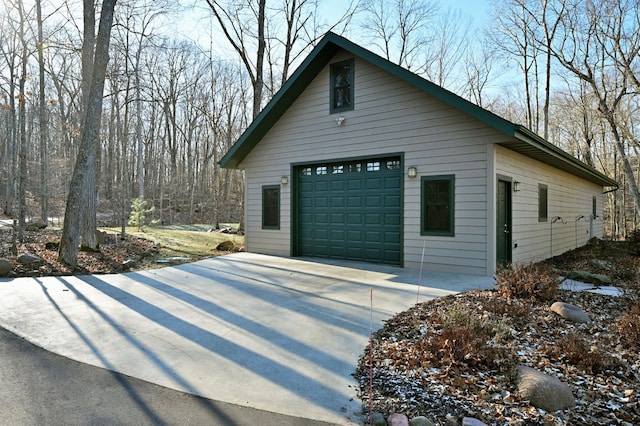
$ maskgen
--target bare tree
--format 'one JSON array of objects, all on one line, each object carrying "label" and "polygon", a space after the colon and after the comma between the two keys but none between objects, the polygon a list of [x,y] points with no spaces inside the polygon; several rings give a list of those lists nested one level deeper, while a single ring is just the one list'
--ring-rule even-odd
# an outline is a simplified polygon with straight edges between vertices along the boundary
[{"label": "bare tree", "polygon": [[424,61],[423,56],[425,51],[432,41],[432,34],[427,30],[437,15],[439,8],[435,2],[423,0],[394,0],[390,2],[386,0],[366,0],[361,4],[364,15],[361,25],[365,33],[365,37],[381,52],[384,58],[408,69],[419,67]]},{"label": "bare tree", "polygon": [[496,60],[495,50],[490,47],[487,43],[482,43],[477,51],[468,50],[467,54],[465,70],[466,76],[466,90],[469,98],[479,106],[484,108],[488,107],[485,103],[485,94],[487,87],[495,77],[493,71]]},{"label": "bare tree", "polygon": [[637,48],[640,35],[637,30],[626,34],[630,19],[632,23],[638,20],[637,7],[632,8],[633,2],[610,0],[595,0],[585,3],[576,1],[563,15],[558,28],[558,36],[549,50],[565,69],[587,84],[597,104],[598,111],[609,126],[611,135],[637,212],[640,213],[640,196],[635,175],[627,151],[627,141],[638,146],[638,140],[630,129],[626,129],[620,117],[625,99],[631,95],[638,96],[630,91],[634,74],[624,67],[620,67],[621,63],[634,63],[640,53]]},{"label": "bare tree", "polygon": [[496,26],[491,37],[492,42],[504,53],[507,59],[515,61],[520,69],[523,79],[526,104],[526,126],[534,131],[538,130],[537,110],[538,106],[538,75],[537,71],[539,50],[536,41],[536,37],[532,36],[534,22],[529,9],[527,0],[505,0],[494,13],[494,19]]},{"label": "bare tree", "polygon": [[7,103],[4,108],[6,118],[5,153],[2,157],[6,178],[5,190],[5,198],[4,213],[13,216],[18,190],[18,175],[17,171],[18,157],[18,143],[16,94],[17,86],[16,77],[19,64],[19,32],[9,15],[8,11],[13,9],[13,4],[7,4],[4,25],[4,29],[0,35],[2,39],[0,45],[0,50],[6,66],[6,73],[0,73],[0,78],[5,79],[6,89],[3,95]]},{"label": "bare tree", "polygon": [[92,175],[95,179],[95,162],[100,129],[103,91],[109,57],[108,53],[116,0],[103,0],[92,72],[91,87],[89,92],[87,108],[82,129],[81,143],[70,186],[65,213],[64,225],[61,239],[59,256],[60,260],[72,266],[77,266],[77,261],[80,235],[79,231],[83,223],[83,216],[91,215],[95,218],[96,211],[88,211],[86,204],[90,198],[95,197],[95,193],[89,184]]},{"label": "bare tree", "polygon": [[25,234],[26,202],[27,168],[27,143],[26,120],[26,111],[27,95],[25,88],[27,77],[27,64],[29,55],[25,29],[26,11],[25,13],[23,1],[18,1],[16,5],[19,17],[19,37],[21,41],[21,69],[19,81],[19,105],[18,112],[19,132],[20,136],[19,140],[18,159],[19,157],[18,202],[19,240],[23,241]]},{"label": "bare tree", "polygon": [[40,187],[40,194],[41,216],[42,220],[48,223],[48,205],[47,200],[48,196],[47,177],[47,165],[48,161],[47,156],[48,129],[47,116],[47,108],[45,92],[45,76],[44,45],[42,10],[41,0],[36,0],[37,28],[38,36],[37,40],[39,87],[39,124],[40,177],[41,182]]},{"label": "bare tree", "polygon": [[[121,14],[116,18],[120,28],[124,31],[124,61],[129,61],[134,77],[135,103],[135,114],[136,118],[135,129],[136,151],[136,176],[138,184],[138,197],[145,199],[145,166],[144,146],[142,130],[143,124],[142,92],[143,88],[141,77],[142,67],[141,59],[144,50],[152,45],[155,31],[154,22],[168,11],[171,4],[165,1],[155,1],[153,2],[138,2],[125,4]],[[134,42],[130,41],[131,37],[135,38]]]},{"label": "bare tree", "polygon": [[[266,47],[265,29],[266,23],[266,0],[258,0],[256,4],[249,0],[245,0],[241,2],[230,2],[224,7],[221,2],[214,0],[206,0],[227,39],[238,54],[251,81],[253,92],[253,105],[252,109],[254,118],[258,115],[262,107],[264,82],[264,66]],[[256,49],[252,58],[251,49]]]},{"label": "bare tree", "polygon": [[[431,80],[441,86],[450,88],[460,79],[455,74],[459,69],[458,65],[463,61],[467,54],[471,38],[469,32],[471,25],[470,19],[458,9],[453,9],[449,7],[435,19],[431,27],[433,35],[428,50],[430,54],[425,57],[424,64],[419,70]],[[457,87],[452,89],[456,91]]]}]

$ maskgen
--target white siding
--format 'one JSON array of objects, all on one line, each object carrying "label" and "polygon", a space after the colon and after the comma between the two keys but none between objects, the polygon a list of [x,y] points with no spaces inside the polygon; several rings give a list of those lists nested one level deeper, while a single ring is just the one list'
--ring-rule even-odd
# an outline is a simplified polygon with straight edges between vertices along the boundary
[{"label": "white siding", "polygon": [[[496,169],[498,174],[510,177],[515,181],[521,182],[521,191],[513,193],[513,217],[512,236],[514,245],[513,252],[513,263],[519,263],[537,261],[557,255],[585,244],[590,237],[602,237],[602,187],[565,172],[496,145]],[[548,221],[538,222],[538,184],[548,185]],[[591,220],[593,196],[597,201],[597,220]],[[553,223],[553,218],[561,217]]]}]

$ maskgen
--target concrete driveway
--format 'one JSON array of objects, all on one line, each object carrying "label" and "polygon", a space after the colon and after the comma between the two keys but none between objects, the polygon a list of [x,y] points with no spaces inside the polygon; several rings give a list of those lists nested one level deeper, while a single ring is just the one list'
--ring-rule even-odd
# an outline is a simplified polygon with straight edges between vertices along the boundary
[{"label": "concrete driveway", "polygon": [[167,387],[216,400],[294,416],[340,424],[359,424],[361,404],[356,395],[356,384],[351,375],[368,341],[371,321],[375,330],[381,327],[384,320],[422,301],[462,291],[491,287],[492,278],[424,272],[420,279],[418,271],[379,265],[284,258],[247,253],[238,253],[174,267],[116,275],[4,279],[0,280],[0,325],[41,347],[69,358],[122,373]]}]

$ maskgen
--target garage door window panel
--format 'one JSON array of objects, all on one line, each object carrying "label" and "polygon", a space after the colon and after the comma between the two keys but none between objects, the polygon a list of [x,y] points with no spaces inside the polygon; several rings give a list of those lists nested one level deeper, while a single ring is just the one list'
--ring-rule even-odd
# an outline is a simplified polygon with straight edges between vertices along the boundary
[{"label": "garage door window panel", "polygon": [[442,175],[440,176],[428,176],[422,177],[421,184],[421,235],[442,236],[454,236],[454,209],[455,175]]}]

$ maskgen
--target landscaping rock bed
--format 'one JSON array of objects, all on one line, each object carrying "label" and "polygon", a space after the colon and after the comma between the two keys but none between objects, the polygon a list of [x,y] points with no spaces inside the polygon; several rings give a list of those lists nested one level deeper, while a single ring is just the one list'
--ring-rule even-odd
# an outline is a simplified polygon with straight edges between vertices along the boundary
[{"label": "landscaping rock bed", "polygon": [[[397,412],[408,419],[425,418],[437,425],[485,424],[490,425],[640,425],[640,305],[638,297],[640,258],[606,242],[597,242],[577,252],[544,263],[551,268],[539,273],[516,274],[509,278],[518,282],[512,288],[470,292],[421,303],[389,320],[374,336],[371,351],[366,347],[355,373],[365,413],[372,407],[379,420]],[[622,290],[619,296],[559,289],[560,276],[568,276],[573,269],[607,275]],[[522,371],[543,375],[559,389],[550,395],[554,404],[546,406],[538,401],[536,392],[522,386]],[[567,312],[582,319],[565,318],[556,312]],[[531,290],[528,295],[518,293],[523,287]],[[603,262],[591,262],[595,257]]]}]

